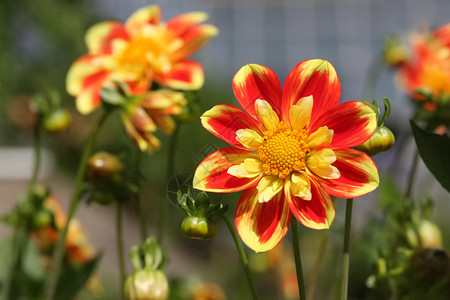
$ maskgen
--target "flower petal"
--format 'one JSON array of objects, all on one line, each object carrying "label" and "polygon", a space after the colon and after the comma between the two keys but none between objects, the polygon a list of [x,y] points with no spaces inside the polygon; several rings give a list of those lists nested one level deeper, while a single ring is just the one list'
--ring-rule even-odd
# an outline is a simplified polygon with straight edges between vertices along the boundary
[{"label": "flower petal", "polygon": [[312,198],[311,189],[311,185],[310,180],[308,175],[302,172],[303,173],[294,172],[291,176],[291,185],[290,183],[291,192],[293,195],[301,198],[305,200],[311,200]]},{"label": "flower petal", "polygon": [[340,171],[340,177],[336,179],[325,179],[317,178],[328,192],[330,194],[337,197],[346,198],[352,198],[364,195],[372,191],[378,187],[379,183],[379,174],[376,166],[370,157],[366,154],[357,150],[346,148],[331,148],[336,156],[336,161],[332,164]]},{"label": "flower petal", "polygon": [[235,215],[235,222],[238,233],[245,244],[256,252],[263,252],[273,249],[282,239],[286,235],[290,223],[291,215],[289,207],[284,199],[283,193],[281,192],[274,196],[271,201],[264,203],[259,203],[257,199],[257,189],[254,187],[245,191],[242,195],[238,203]]},{"label": "flower petal", "polygon": [[292,106],[297,103],[299,99],[313,95],[314,103],[312,110],[310,123],[314,123],[315,120],[326,111],[338,104],[341,93],[341,86],[334,67],[327,61],[318,59],[311,59],[299,63],[288,75],[284,84],[283,105],[283,113],[285,118],[289,115],[289,111]]},{"label": "flower petal", "polygon": [[263,145],[264,139],[257,132],[251,129],[240,129],[236,131],[236,140],[240,142],[245,148],[252,150],[257,150],[259,146]]},{"label": "flower petal", "polygon": [[196,25],[208,19],[208,14],[204,12],[189,12],[187,13],[181,14],[167,21],[167,28],[171,31],[174,36],[181,36]]},{"label": "flower petal", "polygon": [[367,105],[358,101],[350,101],[338,105],[328,111],[318,119],[315,123],[311,125],[311,131],[315,131],[322,126],[326,126],[333,131],[333,138],[330,147],[351,147],[359,145],[363,143],[373,135],[377,127],[377,122],[375,112]]},{"label": "flower petal", "polygon": [[291,186],[292,182],[286,179],[284,191],[287,203],[288,203],[291,210],[295,217],[305,226],[314,229],[328,229],[333,221],[335,216],[335,209],[330,197],[323,187],[314,179],[310,177],[311,191],[311,200],[307,201],[301,198],[296,196],[291,193]]},{"label": "flower petal", "polygon": [[155,5],[144,7],[136,11],[126,20],[125,25],[127,31],[131,32],[135,32],[147,24],[159,24],[161,19],[161,10],[159,6]]},{"label": "flower petal", "polygon": [[253,158],[248,158],[244,160],[244,162],[238,165],[234,165],[229,168],[227,172],[232,175],[239,178],[253,178],[260,175],[262,172],[262,166],[263,164],[261,160]]},{"label": "flower petal", "polygon": [[201,117],[201,122],[204,128],[216,136],[230,144],[243,149],[247,149],[237,139],[237,131],[244,129],[250,129],[257,133],[260,136],[264,135],[258,127],[258,123],[243,111],[239,108],[232,105],[220,104],[205,112]]},{"label": "flower petal", "polygon": [[313,105],[313,96],[308,96],[302,98],[294,105],[289,109],[289,114],[291,127],[295,130],[301,131],[305,126],[309,124],[310,119]]},{"label": "flower petal", "polygon": [[274,131],[278,128],[279,122],[280,121],[276,113],[272,108],[270,104],[266,101],[265,100],[257,99],[255,102],[255,110],[260,120],[263,124],[267,130]]},{"label": "flower petal", "polygon": [[147,92],[144,97],[141,101],[139,105],[147,109],[155,109],[164,110],[168,114],[174,114],[181,113],[182,108],[188,103],[183,93],[165,89],[160,89]]},{"label": "flower petal", "polygon": [[331,144],[334,132],[326,127],[328,126],[323,126],[318,129],[309,135],[307,139],[307,144],[310,149],[314,149],[314,148],[323,146],[327,146]]},{"label": "flower petal", "polygon": [[203,86],[204,82],[204,72],[202,66],[198,63],[194,61],[189,60],[185,60],[173,64],[171,69],[167,72],[163,73],[163,72],[154,74],[154,80],[159,83],[173,89],[184,90],[198,90]]},{"label": "flower petal", "polygon": [[137,129],[129,118],[127,114],[123,113],[121,115],[123,123],[127,132],[130,137],[138,146],[141,151],[146,151],[152,153],[154,149],[159,149],[161,145],[160,141],[150,132],[145,132],[137,130]]},{"label": "flower petal", "polygon": [[330,165],[336,161],[336,156],[332,149],[324,148],[326,149],[322,149],[309,152],[311,153],[307,157],[306,162],[307,168],[318,176],[322,178],[331,179],[335,179],[340,177],[339,169],[332,165]]},{"label": "flower petal", "polygon": [[259,203],[267,202],[271,200],[274,196],[280,192],[283,187],[283,180],[277,176],[265,176],[260,179],[260,180],[256,187],[258,191],[257,198]]},{"label": "flower petal", "polygon": [[180,38],[184,41],[178,48],[178,49],[171,54],[171,59],[176,61],[187,57],[195,52],[202,47],[212,38],[218,35],[219,31],[215,26],[208,24],[203,24],[192,28]]},{"label": "flower petal", "polygon": [[93,88],[87,88],[79,94],[76,98],[76,107],[78,111],[82,114],[88,114],[95,110],[97,108],[101,106],[101,99],[99,91],[99,89]]},{"label": "flower petal", "polygon": [[117,21],[104,21],[96,24],[89,28],[85,36],[85,40],[89,53],[93,54],[106,53],[111,53],[111,41],[115,38],[120,37],[124,39],[128,39],[128,36],[121,22]]},{"label": "flower petal", "polygon": [[241,68],[236,74],[233,79],[233,91],[238,101],[245,111],[246,111],[257,120],[257,115],[255,109],[255,101],[258,99],[266,100],[271,106],[278,116],[281,116],[281,104],[282,90],[280,82],[276,74],[270,69],[264,66],[256,64],[250,64]]},{"label": "flower petal", "polygon": [[138,106],[130,105],[126,113],[135,128],[140,131],[145,131],[149,132],[156,131],[157,127],[153,120],[150,117],[145,111],[142,107]]},{"label": "flower petal", "polygon": [[194,188],[205,191],[214,192],[234,192],[246,189],[257,184],[262,174],[259,176],[251,178],[239,178],[228,173],[229,168],[234,165],[239,165],[249,158],[259,159],[257,155],[251,152],[232,147],[219,149],[208,156],[200,163],[196,170],[193,181]]},{"label": "flower petal", "polygon": [[102,60],[102,56],[90,55],[84,55],[79,58],[73,62],[73,63],[70,67],[66,77],[66,90],[70,95],[75,96],[81,93],[87,88],[95,88],[99,89],[102,87],[104,80],[108,77],[109,73],[105,70],[103,70],[99,62]]}]

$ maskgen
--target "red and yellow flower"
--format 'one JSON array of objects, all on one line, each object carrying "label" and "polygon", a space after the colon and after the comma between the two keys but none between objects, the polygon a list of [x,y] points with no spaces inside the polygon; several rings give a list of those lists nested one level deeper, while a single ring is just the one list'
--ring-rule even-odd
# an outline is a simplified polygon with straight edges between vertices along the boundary
[{"label": "red and yellow flower", "polygon": [[365,153],[349,148],[361,144],[371,137],[377,127],[376,115],[371,108],[359,101],[352,101],[339,104],[341,86],[334,67],[327,61],[316,59],[300,62],[289,74],[282,89],[279,79],[271,69],[257,64],[246,65],[239,70],[233,79],[233,90],[244,111],[232,105],[217,105],[201,116],[202,124],[207,130],[233,146],[215,151],[201,162],[194,175],[194,188],[212,192],[233,192],[245,190],[238,203],[235,215],[235,223],[242,240],[256,252],[271,250],[280,242],[288,230],[292,214],[305,226],[315,229],[329,228],[335,216],[335,209],[329,195],[346,198],[358,197],[372,191],[378,186],[379,178],[376,166]]},{"label": "red and yellow flower", "polygon": [[450,24],[447,24],[430,33],[419,32],[412,35],[410,42],[412,50],[411,58],[400,66],[397,78],[399,85],[414,99],[420,101],[426,100],[423,94],[424,91],[431,95],[431,102],[423,102],[424,108],[430,110],[434,110],[441,96],[450,96]]},{"label": "red and yellow flower", "polygon": [[[53,213],[53,224],[56,226],[49,224],[31,231],[31,237],[42,252],[50,257],[57,243],[59,234],[58,231],[63,229],[67,221],[67,215],[60,202],[54,196],[49,196],[44,201],[42,206]],[[97,250],[89,241],[86,234],[78,220],[72,220],[69,225],[65,246],[66,256],[69,263],[84,263],[94,258],[97,254]]]},{"label": "red and yellow flower", "polygon": [[195,52],[219,32],[215,27],[208,24],[199,24],[207,19],[207,14],[200,12],[185,13],[163,23],[161,19],[161,10],[159,6],[149,6],[138,10],[131,15],[124,24],[118,21],[107,21],[94,25],[88,30],[85,38],[89,53],[82,56],[73,63],[68,73],[66,83],[68,93],[76,97],[77,109],[85,115],[101,105],[99,92],[101,88],[111,84],[115,80],[122,81],[128,84],[133,94],[143,94],[151,87],[152,82],[174,89],[187,90],[197,90],[204,84],[204,76],[202,66],[197,62],[187,58]]},{"label": "red and yellow flower", "polygon": [[187,103],[183,93],[165,89],[147,92],[143,98],[131,99],[121,111],[121,115],[126,131],[131,138],[139,147],[141,151],[151,152],[155,149],[160,149],[160,140],[153,134],[158,128],[168,134],[172,133],[176,126],[175,122],[170,116],[180,114]]}]

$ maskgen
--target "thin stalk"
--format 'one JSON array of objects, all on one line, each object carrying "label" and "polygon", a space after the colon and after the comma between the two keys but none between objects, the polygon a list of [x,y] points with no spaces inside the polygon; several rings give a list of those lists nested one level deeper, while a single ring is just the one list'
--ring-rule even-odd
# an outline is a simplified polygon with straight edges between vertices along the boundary
[{"label": "thin stalk", "polygon": [[329,230],[322,230],[321,233],[318,247],[317,248],[313,265],[312,269],[308,277],[307,287],[306,290],[308,291],[307,296],[308,300],[312,298],[314,294],[317,278],[323,262],[327,243],[329,234]]},{"label": "thin stalk", "polygon": [[[169,148],[167,165],[166,174],[165,184],[167,185],[170,179],[173,174],[174,170],[175,155],[178,138],[179,133],[181,124],[177,124],[176,130],[172,133],[169,144]],[[162,245],[167,225],[167,217],[169,201],[168,197],[163,197],[161,204],[161,213],[158,233],[157,240],[160,245]]]},{"label": "thin stalk", "polygon": [[92,150],[96,138],[101,127],[109,114],[109,111],[105,111],[93,129],[85,147],[78,169],[75,180],[74,188],[68,212],[67,221],[62,231],[60,231],[58,241],[52,255],[52,266],[50,272],[50,276],[47,284],[45,296],[45,300],[51,300],[53,299],[62,265],[65,251],[65,242],[68,229],[70,222],[78,207],[79,203],[79,198],[84,177],[86,172],[87,162]]},{"label": "thin stalk", "polygon": [[416,149],[414,154],[413,161],[413,162],[409,176],[407,186],[404,197],[407,199],[410,199],[412,194],[412,189],[417,171],[418,163],[419,159],[419,155],[417,149]]},{"label": "thin stalk", "polygon": [[124,298],[124,293],[125,271],[125,265],[124,252],[123,245],[122,222],[122,203],[119,201],[117,201],[116,208],[116,236],[118,260],[119,265],[120,283],[121,297],[119,298]]},{"label": "thin stalk", "polygon": [[343,255],[343,272],[341,288],[341,300],[346,300],[348,297],[348,289],[349,267],[350,258],[349,249],[351,229],[351,221],[352,215],[353,199],[351,198],[347,200],[346,205],[345,228],[344,240]]},{"label": "thin stalk", "polygon": [[[22,250],[21,236],[24,235],[24,230],[17,227],[20,225],[14,225],[13,229],[11,245],[10,250],[10,254],[7,267],[5,278],[1,290],[0,299],[7,300],[11,297],[9,297],[13,274],[17,264],[19,261]],[[30,180],[28,184],[27,195],[27,201],[31,197],[35,184],[36,184],[41,164],[41,144],[40,123],[39,119],[33,131],[33,137],[34,161],[31,174]]]},{"label": "thin stalk", "polygon": [[32,170],[32,174],[28,185],[28,191],[27,193],[28,199],[31,195],[34,187],[37,181],[38,175],[40,169],[41,163],[41,142],[40,125],[40,121],[38,121],[38,123],[35,128],[34,131],[34,146],[33,144],[34,152],[34,162]]},{"label": "thin stalk", "polygon": [[228,228],[231,234],[239,254],[241,261],[243,267],[245,272],[246,278],[248,282],[251,292],[252,296],[254,300],[257,300],[258,298],[256,291],[256,289],[251,273],[246,255],[233,224],[228,217],[224,214],[221,215],[221,216]]},{"label": "thin stalk", "polygon": [[137,175],[137,191],[134,195],[136,198],[138,206],[138,211],[140,223],[140,227],[141,241],[145,241],[148,236],[146,222],[144,207],[141,191],[141,181],[142,181],[141,177],[140,168],[143,153],[137,148],[138,153],[136,154],[135,165],[135,171]]},{"label": "thin stalk", "polygon": [[297,224],[297,220],[293,217],[291,223],[291,228],[293,243],[293,248],[296,268],[297,278],[300,300],[306,300],[306,295],[304,285],[304,279],[302,269],[301,255],[300,250]]}]

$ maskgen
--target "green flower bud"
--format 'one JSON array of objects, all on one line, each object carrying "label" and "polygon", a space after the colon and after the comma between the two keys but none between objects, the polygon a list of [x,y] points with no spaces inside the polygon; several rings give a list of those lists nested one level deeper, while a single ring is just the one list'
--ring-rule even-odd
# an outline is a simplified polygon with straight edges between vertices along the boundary
[{"label": "green flower bud", "polygon": [[87,171],[88,176],[94,181],[101,182],[117,182],[121,180],[122,176],[123,166],[119,159],[115,156],[109,153],[105,152],[98,152],[91,156],[88,162]]},{"label": "green flower bud", "polygon": [[377,128],[373,135],[364,143],[356,147],[357,150],[364,152],[370,156],[374,156],[374,155],[382,153],[392,148],[395,143],[395,138],[391,130],[384,126],[382,126]]},{"label": "green flower bud", "polygon": [[186,237],[205,240],[213,238],[217,233],[218,227],[215,221],[209,218],[204,217],[192,216],[187,216],[183,221],[181,226],[182,232]]},{"label": "green flower bud", "polygon": [[168,281],[166,275],[161,271],[157,270],[145,269],[137,270],[126,279],[124,289],[125,296],[127,300],[164,300],[168,298],[169,292],[169,286]]},{"label": "green flower bud", "polygon": [[51,133],[55,133],[60,132],[66,129],[70,124],[72,120],[71,115],[67,110],[63,109],[58,109],[48,114],[43,118],[42,123],[42,128],[47,132]]},{"label": "green flower bud", "polygon": [[33,222],[32,226],[36,229],[42,228],[51,224],[52,223],[52,219],[53,217],[51,212],[46,210],[41,210],[34,214],[32,222]]},{"label": "green flower bud", "polygon": [[[422,220],[418,226],[416,234],[412,228],[408,228],[406,232],[406,236],[409,243],[413,248],[419,247],[428,248],[434,247],[437,248],[442,248],[443,246],[442,235],[440,230],[438,226],[434,223],[427,220]],[[419,244],[418,236],[421,239]]]}]

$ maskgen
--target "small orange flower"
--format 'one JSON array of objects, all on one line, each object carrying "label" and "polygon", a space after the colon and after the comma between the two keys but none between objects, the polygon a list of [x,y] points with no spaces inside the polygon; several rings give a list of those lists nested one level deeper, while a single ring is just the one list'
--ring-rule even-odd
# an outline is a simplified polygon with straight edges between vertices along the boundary
[{"label": "small orange flower", "polygon": [[160,140],[153,134],[158,128],[168,134],[172,133],[176,126],[175,122],[170,115],[177,115],[181,113],[187,102],[183,93],[170,90],[161,89],[161,90],[147,92],[143,98],[139,98],[135,100],[131,100],[121,111],[121,116],[127,132],[130,137],[139,147],[141,151],[153,152],[154,149],[160,149]]},{"label": "small orange flower", "polygon": [[[63,229],[67,221],[67,215],[60,203],[55,197],[49,196],[44,201],[43,206],[53,213],[55,228],[50,224],[32,231],[31,236],[43,253],[49,254],[50,256],[58,240],[58,231]],[[67,260],[71,263],[83,263],[93,259],[97,254],[95,247],[90,243],[81,225],[78,220],[72,220],[68,229],[66,241],[66,254]]]},{"label": "small orange flower", "polygon": [[90,53],[82,56],[73,63],[68,73],[66,82],[68,93],[76,97],[77,109],[85,115],[101,105],[99,92],[101,88],[111,84],[114,79],[128,84],[133,94],[144,94],[151,86],[152,82],[174,89],[187,90],[197,90],[203,85],[204,79],[203,69],[200,64],[187,58],[218,33],[217,27],[207,24],[199,24],[207,19],[207,14],[200,12],[193,12],[180,15],[165,23],[161,21],[161,12],[160,7],[155,5],[142,8],[132,14],[124,24],[118,21],[106,21],[95,25],[88,30],[85,39]]},{"label": "small orange flower", "polygon": [[426,100],[423,94],[425,92],[431,94],[431,102],[423,102],[424,108],[430,110],[436,109],[436,104],[442,96],[450,96],[450,24],[447,24],[430,33],[418,32],[412,35],[410,41],[412,52],[411,58],[400,66],[397,78],[399,85],[414,99],[418,101],[422,101]]},{"label": "small orange flower", "polygon": [[375,112],[368,106],[360,101],[352,101],[339,104],[341,88],[337,75],[332,65],[324,60],[315,59],[301,62],[289,74],[282,89],[279,79],[271,69],[260,65],[252,64],[242,67],[233,78],[233,89],[237,99],[245,111],[232,105],[217,105],[202,115],[202,125],[213,134],[234,146],[218,150],[207,157],[199,164],[194,176],[194,188],[212,192],[233,192],[245,190],[238,203],[235,216],[236,227],[243,241],[256,252],[266,251],[275,247],[287,232],[292,214],[305,226],[315,229],[329,228],[335,216],[335,209],[329,194],[346,198],[358,197],[372,191],[378,186],[379,178],[376,166],[366,154],[350,148],[363,143],[372,136],[377,127]]}]

